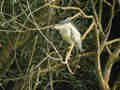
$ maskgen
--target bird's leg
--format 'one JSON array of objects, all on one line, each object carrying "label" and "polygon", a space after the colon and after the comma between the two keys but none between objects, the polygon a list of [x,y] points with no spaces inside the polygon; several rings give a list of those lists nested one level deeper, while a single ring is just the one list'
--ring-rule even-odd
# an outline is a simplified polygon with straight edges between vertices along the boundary
[{"label": "bird's leg", "polygon": [[72,50],[74,46],[74,44],[71,45],[66,57],[65,62],[66,64],[69,63],[70,58]]},{"label": "bird's leg", "polygon": [[74,45],[73,43],[70,47],[70,49],[68,53],[67,54],[66,59],[65,57],[65,62],[67,66],[69,72],[73,74],[73,73],[70,67],[69,62],[72,50],[74,46]]}]

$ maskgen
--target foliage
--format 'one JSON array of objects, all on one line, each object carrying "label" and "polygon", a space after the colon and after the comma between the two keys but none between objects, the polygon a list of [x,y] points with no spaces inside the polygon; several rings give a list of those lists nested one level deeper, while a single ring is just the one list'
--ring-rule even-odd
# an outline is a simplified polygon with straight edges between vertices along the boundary
[{"label": "foliage", "polygon": [[[11,90],[59,90],[63,89],[74,90],[118,90],[120,87],[120,83],[119,85],[120,80],[119,75],[120,75],[120,71],[117,71],[117,79],[114,80],[114,82],[110,80],[111,75],[111,71],[115,63],[120,62],[120,36],[110,40],[109,37],[111,34],[112,21],[114,20],[114,16],[116,15],[116,10],[119,14],[119,9],[115,8],[117,4],[118,6],[118,2],[114,0],[109,1],[105,0],[0,0],[0,89]],[[56,30],[52,29],[54,25],[58,23],[61,20],[63,20],[69,16],[71,20],[82,34],[83,46],[86,51],[80,54],[76,48],[73,49],[69,64],[71,69],[74,73],[69,72],[67,66],[61,63],[61,60],[64,60],[68,51],[69,44],[63,40],[59,34]],[[110,83],[111,82],[114,84],[110,85]]]}]

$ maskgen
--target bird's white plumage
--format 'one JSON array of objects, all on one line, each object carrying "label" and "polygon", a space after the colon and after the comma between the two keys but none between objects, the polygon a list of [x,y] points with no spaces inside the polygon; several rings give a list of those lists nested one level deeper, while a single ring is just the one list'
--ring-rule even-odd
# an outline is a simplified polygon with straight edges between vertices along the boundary
[{"label": "bird's white plumage", "polygon": [[71,22],[67,22],[67,23],[54,25],[56,26],[54,28],[58,30],[64,40],[71,44],[73,44],[79,48],[81,52],[82,50],[83,52],[82,44],[81,35],[79,31],[77,29]]}]

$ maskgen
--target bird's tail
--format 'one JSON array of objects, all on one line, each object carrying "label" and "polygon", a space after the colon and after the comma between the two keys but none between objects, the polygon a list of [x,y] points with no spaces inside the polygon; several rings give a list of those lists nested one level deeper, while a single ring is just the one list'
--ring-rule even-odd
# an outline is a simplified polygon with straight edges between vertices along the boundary
[{"label": "bird's tail", "polygon": [[82,43],[83,42],[79,42],[77,45],[80,51],[80,52],[84,52],[85,50],[84,48],[83,50]]}]

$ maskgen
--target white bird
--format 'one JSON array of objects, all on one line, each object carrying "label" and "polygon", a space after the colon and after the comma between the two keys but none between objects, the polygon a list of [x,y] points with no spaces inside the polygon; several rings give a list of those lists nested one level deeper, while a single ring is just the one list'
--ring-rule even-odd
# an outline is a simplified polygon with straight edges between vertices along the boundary
[{"label": "white bird", "polygon": [[68,61],[70,58],[73,47],[76,46],[78,49],[79,47],[80,52],[83,52],[85,50],[82,48],[82,44],[81,35],[80,33],[74,25],[70,22],[70,18],[69,18],[65,19],[65,20],[60,22],[60,23],[55,25],[54,28],[58,30],[64,40],[70,44],[71,44],[71,47],[66,57],[65,62],[62,62],[66,64],[69,71],[69,72],[73,73],[71,69],[70,68],[69,63],[68,65],[69,62]]},{"label": "white bird", "polygon": [[58,30],[64,40],[68,42],[70,44],[74,46],[74,45],[78,47],[81,53],[82,52],[85,50],[82,48],[82,44],[81,35],[80,33],[74,25],[70,22],[70,18],[69,18],[65,19],[65,20],[60,22],[60,24],[57,24],[53,27]]}]

